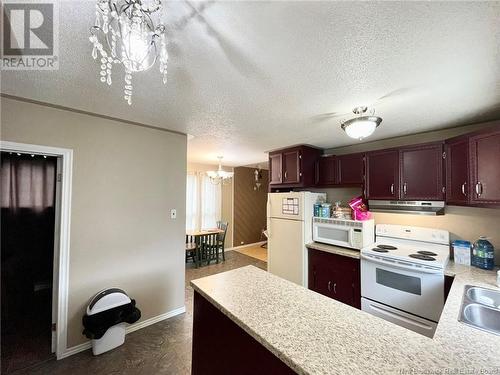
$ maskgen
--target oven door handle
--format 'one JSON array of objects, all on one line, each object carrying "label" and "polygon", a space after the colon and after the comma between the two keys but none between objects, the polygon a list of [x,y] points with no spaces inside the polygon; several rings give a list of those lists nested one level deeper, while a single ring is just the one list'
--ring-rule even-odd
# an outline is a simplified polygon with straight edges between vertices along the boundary
[{"label": "oven door handle", "polygon": [[391,317],[397,320],[403,321],[409,324],[428,330],[432,330],[434,328],[431,326],[423,323],[395,313],[377,306],[370,304],[370,309],[372,309],[383,315]]},{"label": "oven door handle", "polygon": [[395,261],[394,262],[390,261],[385,261],[381,259],[371,257],[361,253],[361,258],[367,261],[387,266],[406,270],[420,273],[439,274],[443,273],[443,269],[434,269],[421,267],[417,267],[409,265],[402,264],[401,262]]}]

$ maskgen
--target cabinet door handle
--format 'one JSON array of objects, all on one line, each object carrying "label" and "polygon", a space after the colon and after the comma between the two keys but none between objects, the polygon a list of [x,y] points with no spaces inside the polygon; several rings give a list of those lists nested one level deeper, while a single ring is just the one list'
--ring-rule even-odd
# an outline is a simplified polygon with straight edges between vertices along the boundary
[{"label": "cabinet door handle", "polygon": [[333,286],[334,293],[336,294],[336,283],[334,283]]},{"label": "cabinet door handle", "polygon": [[405,196],[407,193],[407,184],[406,181],[403,185],[403,192]]},{"label": "cabinet door handle", "polygon": [[464,182],[461,187],[462,194],[465,196],[467,196],[467,194],[465,190],[466,184],[466,182]]},{"label": "cabinet door handle", "polygon": [[391,184],[390,189],[391,195],[394,195],[394,184]]},{"label": "cabinet door handle", "polygon": [[285,181],[287,178],[287,170],[286,172],[285,170],[284,175]]},{"label": "cabinet door handle", "polygon": [[479,198],[482,195],[483,191],[482,183],[479,181],[478,181],[475,186],[476,193]]},{"label": "cabinet door handle", "polygon": [[328,287],[327,285],[328,291],[331,291],[331,281],[328,281]]}]

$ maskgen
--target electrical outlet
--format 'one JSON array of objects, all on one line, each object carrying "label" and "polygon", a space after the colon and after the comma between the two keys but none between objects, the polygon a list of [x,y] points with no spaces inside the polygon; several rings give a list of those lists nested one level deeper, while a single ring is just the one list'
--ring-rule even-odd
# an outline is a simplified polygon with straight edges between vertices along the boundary
[{"label": "electrical outlet", "polygon": [[172,219],[176,219],[176,214],[177,216],[176,211],[176,209],[171,209],[170,214],[170,218]]}]

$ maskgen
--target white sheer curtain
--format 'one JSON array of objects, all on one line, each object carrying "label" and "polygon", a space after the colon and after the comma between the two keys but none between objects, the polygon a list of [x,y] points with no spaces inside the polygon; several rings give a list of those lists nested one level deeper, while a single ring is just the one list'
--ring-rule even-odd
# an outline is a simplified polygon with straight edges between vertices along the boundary
[{"label": "white sheer curtain", "polygon": [[218,220],[221,220],[221,207],[222,201],[221,197],[222,193],[221,189],[221,185],[215,185],[211,183],[209,178],[202,172],[190,172],[187,176],[187,191],[186,214],[186,230],[194,230],[211,228],[215,228]]},{"label": "white sheer curtain", "polygon": [[211,182],[208,176],[202,176],[201,213],[201,228],[216,228],[216,224],[221,218],[221,185],[219,184],[216,185]]}]

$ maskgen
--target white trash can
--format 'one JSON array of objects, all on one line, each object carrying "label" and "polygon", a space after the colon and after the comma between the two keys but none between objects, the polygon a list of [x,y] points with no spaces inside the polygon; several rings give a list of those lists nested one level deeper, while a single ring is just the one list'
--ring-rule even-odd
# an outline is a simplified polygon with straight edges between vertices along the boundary
[{"label": "white trash can", "polygon": [[[127,294],[123,290],[116,288],[109,288],[101,291],[94,296],[87,308],[86,315],[88,316],[84,318],[84,326],[85,324],[85,319],[90,320],[93,315],[96,321],[98,318],[97,314],[122,306],[130,309],[130,304],[133,304],[133,308],[138,311],[138,316],[134,317],[134,321],[138,320],[140,316],[140,312],[135,307],[135,301],[131,300]],[[103,336],[98,339],[91,339],[93,355],[98,355],[115,348],[123,344],[125,339],[125,331],[126,323],[123,322],[108,327]],[[88,327],[84,327],[87,329],[84,332],[85,335]]]}]

